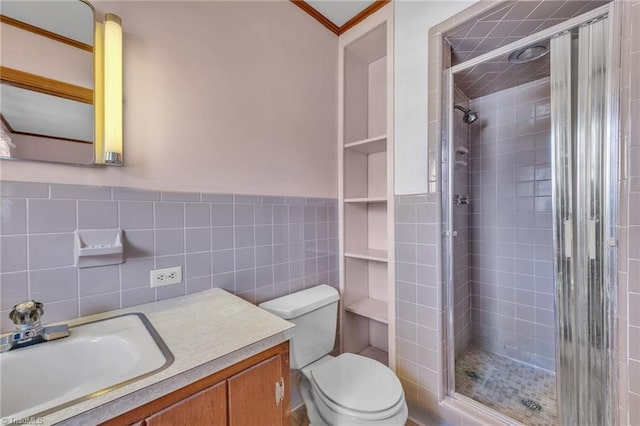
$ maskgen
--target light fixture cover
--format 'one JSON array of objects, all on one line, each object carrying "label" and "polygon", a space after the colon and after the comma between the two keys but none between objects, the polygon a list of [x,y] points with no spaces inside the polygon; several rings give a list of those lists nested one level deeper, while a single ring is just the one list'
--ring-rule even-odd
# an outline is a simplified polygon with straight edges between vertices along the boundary
[{"label": "light fixture cover", "polygon": [[122,125],[123,118],[122,85],[122,31],[120,18],[113,14],[107,13],[103,25],[98,24],[96,31],[96,91],[95,96],[96,118],[96,164],[122,165],[123,144]]},{"label": "light fixture cover", "polygon": [[102,23],[96,21],[94,44],[94,112],[95,116],[94,125],[94,160],[95,164],[104,164],[104,29]]}]

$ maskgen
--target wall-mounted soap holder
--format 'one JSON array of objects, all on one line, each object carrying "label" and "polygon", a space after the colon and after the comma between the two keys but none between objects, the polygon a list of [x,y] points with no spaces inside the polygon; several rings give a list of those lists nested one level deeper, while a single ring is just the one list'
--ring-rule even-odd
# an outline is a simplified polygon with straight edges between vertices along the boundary
[{"label": "wall-mounted soap holder", "polygon": [[106,229],[104,230],[79,230],[75,231],[75,245],[74,250],[77,268],[84,268],[118,264],[123,263],[123,254],[122,229]]}]

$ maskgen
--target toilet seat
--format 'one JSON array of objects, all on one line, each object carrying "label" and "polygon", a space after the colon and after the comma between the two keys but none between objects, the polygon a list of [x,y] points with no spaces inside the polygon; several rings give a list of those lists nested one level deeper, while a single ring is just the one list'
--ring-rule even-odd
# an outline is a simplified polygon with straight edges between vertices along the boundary
[{"label": "toilet seat", "polygon": [[316,402],[324,405],[335,414],[364,421],[379,421],[392,418],[406,407],[401,384],[393,372],[381,363],[362,356],[349,353],[345,353],[335,358],[324,358],[305,368],[303,372],[310,382],[315,396],[320,400]]},{"label": "toilet seat", "polygon": [[333,416],[354,419],[364,422],[382,422],[396,416],[405,406],[405,402],[403,398],[394,406],[386,410],[371,412],[364,412],[347,409],[329,400],[314,386],[313,391],[316,401],[316,405],[321,414],[326,414],[326,412],[323,408],[328,409]]}]

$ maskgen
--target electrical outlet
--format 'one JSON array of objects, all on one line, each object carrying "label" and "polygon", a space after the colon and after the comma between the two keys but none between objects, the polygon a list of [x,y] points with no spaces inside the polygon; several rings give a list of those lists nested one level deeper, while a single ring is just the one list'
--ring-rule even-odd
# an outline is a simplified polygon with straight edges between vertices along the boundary
[{"label": "electrical outlet", "polygon": [[157,287],[181,283],[182,281],[182,267],[178,266],[180,267],[167,268],[155,270],[150,271],[150,283],[151,287]]}]

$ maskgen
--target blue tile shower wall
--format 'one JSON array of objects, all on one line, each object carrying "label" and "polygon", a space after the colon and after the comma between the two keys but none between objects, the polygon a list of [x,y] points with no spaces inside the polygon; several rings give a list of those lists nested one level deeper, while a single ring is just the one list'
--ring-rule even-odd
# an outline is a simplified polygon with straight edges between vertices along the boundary
[{"label": "blue tile shower wall", "polygon": [[[277,196],[154,191],[125,188],[16,182],[0,181],[0,324],[3,332],[12,327],[6,315],[15,303],[30,298],[45,302],[45,322],[58,321],[188,294],[215,287],[222,288],[253,302],[258,302],[322,283],[338,286],[337,200],[333,199]],[[74,230],[79,229],[123,228],[125,264],[82,269],[74,267]],[[152,269],[183,266],[183,283],[154,289],[149,286],[149,273]]]}]

